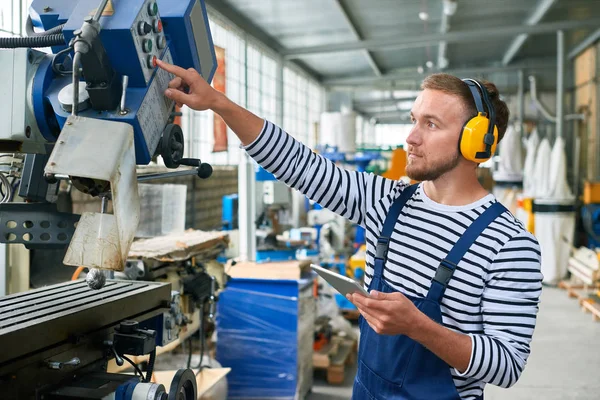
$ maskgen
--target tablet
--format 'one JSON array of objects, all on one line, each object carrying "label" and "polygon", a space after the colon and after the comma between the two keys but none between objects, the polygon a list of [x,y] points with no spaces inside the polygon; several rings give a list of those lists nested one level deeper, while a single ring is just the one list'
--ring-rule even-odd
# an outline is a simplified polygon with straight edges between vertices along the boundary
[{"label": "tablet", "polygon": [[366,296],[369,296],[368,292],[364,289],[362,285],[350,278],[321,267],[315,264],[311,264],[311,268],[316,272],[335,288],[338,292],[345,296],[351,294],[358,292]]}]

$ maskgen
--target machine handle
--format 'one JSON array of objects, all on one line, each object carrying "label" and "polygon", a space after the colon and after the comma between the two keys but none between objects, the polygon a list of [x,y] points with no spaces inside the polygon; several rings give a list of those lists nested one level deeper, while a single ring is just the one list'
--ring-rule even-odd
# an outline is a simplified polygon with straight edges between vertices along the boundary
[{"label": "machine handle", "polygon": [[81,362],[79,358],[75,357],[70,360],[65,362],[51,361],[47,361],[47,365],[49,369],[59,370],[63,368],[65,366],[76,366],[80,365]]}]

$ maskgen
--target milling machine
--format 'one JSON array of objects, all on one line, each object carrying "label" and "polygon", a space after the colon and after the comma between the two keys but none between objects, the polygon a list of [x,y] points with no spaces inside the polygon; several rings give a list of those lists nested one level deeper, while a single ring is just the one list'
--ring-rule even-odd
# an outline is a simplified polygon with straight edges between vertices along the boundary
[{"label": "milling machine", "polygon": [[[196,399],[196,376],[190,369],[178,370],[169,389],[150,382],[157,348],[175,340],[186,321],[182,320],[178,293],[171,291],[171,283],[114,280],[114,272],[123,271],[140,218],[137,181],[185,175],[210,176],[213,168],[197,159],[184,158],[183,130],[173,121],[176,115],[174,103],[162,95],[173,75],[155,67],[156,58],[198,71],[210,83],[217,66],[204,0],[32,0],[27,23],[28,37],[0,38],[0,104],[0,153],[11,156],[11,162],[0,174],[4,196],[0,201],[0,243],[23,244],[29,249],[67,249],[63,264],[90,268],[88,283],[80,280],[45,287],[0,298],[0,339],[4,347],[0,359],[0,397],[8,399]],[[79,215],[58,211],[56,201],[61,181],[102,201],[100,210]],[[113,359],[120,365],[131,360],[126,356],[150,355],[145,375],[141,370],[135,375],[107,373],[108,362]],[[148,164],[160,154],[166,168],[193,167],[189,169],[148,176],[136,176],[136,166]],[[16,195],[25,201],[18,203],[12,202]],[[113,212],[108,212],[110,200]]]}]

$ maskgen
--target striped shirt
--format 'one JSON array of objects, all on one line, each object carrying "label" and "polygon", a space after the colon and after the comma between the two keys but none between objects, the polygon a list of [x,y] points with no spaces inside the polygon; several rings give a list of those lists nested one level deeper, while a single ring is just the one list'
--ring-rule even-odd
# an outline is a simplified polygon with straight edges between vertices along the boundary
[{"label": "striped shirt", "polygon": [[[467,369],[463,374],[451,367],[451,372],[462,399],[473,399],[482,394],[486,383],[508,388],[517,381],[523,370],[530,352],[530,343],[535,325],[542,285],[540,266],[541,253],[538,242],[510,212],[506,211],[485,229],[462,259],[449,284],[441,304],[443,325],[449,329],[469,335],[472,343],[471,359]],[[342,169],[318,154],[266,120],[262,132],[256,140],[245,148],[248,154],[280,180],[301,192],[324,207],[366,228],[366,253],[365,285],[369,286],[374,270],[374,249],[386,215],[393,201],[400,195],[406,184],[371,174]],[[429,199],[420,186],[402,211],[390,240],[388,258],[383,274],[385,281],[401,293],[417,297],[426,296],[432,279],[439,264],[471,223],[497,199],[491,194],[472,204],[461,206],[446,206]]]}]

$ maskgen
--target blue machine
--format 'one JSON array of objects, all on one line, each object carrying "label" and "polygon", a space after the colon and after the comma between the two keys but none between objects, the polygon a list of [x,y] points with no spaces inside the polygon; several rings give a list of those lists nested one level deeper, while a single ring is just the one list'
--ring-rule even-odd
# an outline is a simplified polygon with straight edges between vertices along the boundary
[{"label": "blue machine", "polygon": [[229,195],[223,196],[222,201],[222,222],[223,230],[229,230],[238,229],[238,218],[239,196],[238,194],[233,194]]},{"label": "blue machine", "polygon": [[[164,131],[172,118],[174,103],[162,95],[172,76],[154,66],[155,57],[185,68],[194,68],[210,83],[216,69],[216,57],[203,0],[113,0],[98,20],[101,30],[93,46],[102,47],[88,52],[88,62],[82,56],[82,69],[86,82],[82,82],[89,96],[89,105],[81,99],[78,116],[130,123],[134,129],[136,164],[148,164],[155,154],[161,151],[159,144]],[[53,57],[48,55],[41,62],[34,77],[32,97],[36,122],[43,137],[51,143],[56,140],[70,112],[70,105],[61,102],[61,91],[73,81],[71,75],[53,68]],[[47,30],[63,24],[64,44],[51,47],[55,53],[66,49],[79,32],[85,31],[85,18],[93,15],[99,4],[100,0],[33,0],[30,11],[34,26]],[[93,52],[104,64],[100,66],[94,65]],[[119,102],[124,98],[125,109],[121,110]],[[176,139],[182,139],[182,134],[176,133]],[[62,53],[58,58],[68,55]]]},{"label": "blue machine", "polygon": [[[199,177],[207,177],[200,160],[183,158],[183,131],[174,123],[174,103],[163,95],[173,75],[155,67],[157,58],[196,71],[207,81],[211,81],[217,66],[204,0],[33,0],[29,11],[28,30],[35,26],[45,32],[29,32],[26,38],[0,38],[0,63],[6,82],[0,91],[0,102],[11,114],[0,113],[0,152],[27,152],[19,195],[28,203],[2,205],[19,207],[0,209],[17,222],[23,217],[29,223],[20,225],[56,227],[69,226],[71,238],[75,218],[70,214],[56,212],[51,194],[58,194],[58,179],[70,179],[86,187],[86,193],[108,200],[107,192],[112,192],[113,209],[117,210],[117,187],[112,182],[134,182],[140,178],[136,174],[131,145],[130,129],[121,123],[132,125],[136,164],[148,164],[154,156],[161,155],[169,169],[184,165],[196,166]],[[154,285],[147,283],[137,286],[132,280],[122,284],[114,282],[115,287],[93,293],[70,286],[86,282],[71,283],[67,289],[56,289],[56,293],[78,293],[83,297],[73,299],[66,313],[51,309],[35,329],[43,336],[48,330],[40,324],[52,322],[53,313],[64,317],[48,337],[48,343],[31,348],[16,358],[16,369],[8,374],[14,378],[31,369],[36,378],[6,383],[24,398],[114,398],[118,400],[197,398],[196,377],[192,369],[181,369],[176,374],[167,393],[164,386],[150,382],[157,345],[163,346],[176,338],[170,332],[179,332],[177,325],[163,315],[173,303],[167,283],[147,294],[141,290]],[[106,140],[107,146],[96,154],[116,157],[95,157],[85,168],[99,169],[101,162],[118,162],[110,166],[110,182],[101,179],[61,173],[43,175],[45,166],[55,164],[46,156],[64,144],[77,148],[89,138]],[[109,359],[114,358],[118,366],[127,361],[123,355],[150,355],[148,372],[143,381],[130,375],[105,372]],[[126,136],[127,141],[109,142],[110,132],[104,137],[103,126],[120,127],[119,140]],[[68,243],[67,233],[61,232],[65,239],[59,244],[63,250]],[[51,47],[53,55],[32,49]],[[63,160],[73,161],[73,152],[66,151]],[[120,238],[122,247],[131,245],[131,241]],[[52,235],[37,231],[37,239]],[[117,155],[126,145],[126,158]],[[72,133],[70,142],[58,139]],[[112,216],[115,220],[123,214],[114,212]],[[70,322],[75,313],[79,313],[74,324]],[[125,231],[116,221],[119,234]],[[39,353],[40,361],[33,358],[35,351]],[[50,353],[59,360],[48,360]],[[61,359],[61,353],[73,358]],[[132,305],[148,303],[140,308]],[[82,169],[72,168],[81,175]],[[77,336],[76,342],[67,339]],[[87,308],[76,308],[83,303]],[[102,300],[107,307],[100,308]]]}]

